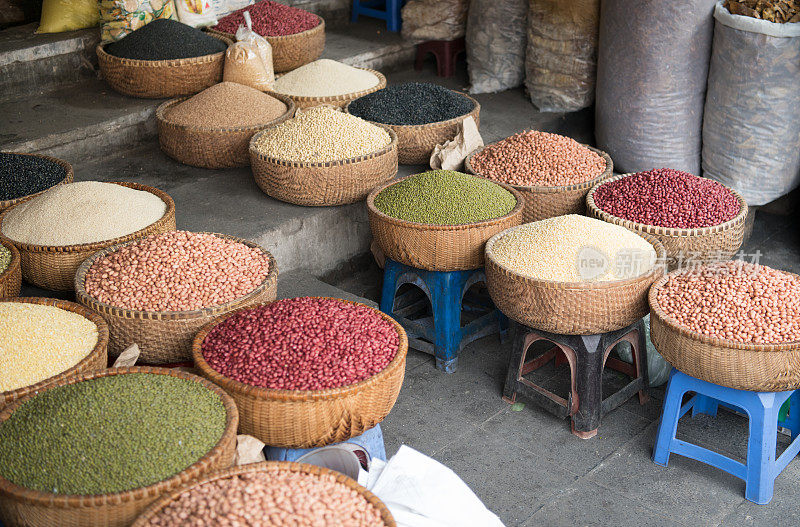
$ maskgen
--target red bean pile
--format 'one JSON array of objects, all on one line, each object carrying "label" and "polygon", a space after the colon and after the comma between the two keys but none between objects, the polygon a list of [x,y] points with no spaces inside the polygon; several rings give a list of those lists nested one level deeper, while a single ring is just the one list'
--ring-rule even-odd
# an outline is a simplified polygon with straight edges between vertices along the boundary
[{"label": "red bean pile", "polygon": [[638,173],[610,182],[602,184],[594,193],[594,201],[599,208],[612,215],[635,222],[655,226],[690,229],[718,225],[734,218],[742,208],[739,201],[731,191],[718,182],[673,169],[662,168]]},{"label": "red bean pile", "polygon": [[491,145],[472,158],[471,164],[475,172],[484,177],[513,185],[554,187],[571,185],[586,182],[599,176],[606,170],[606,162],[601,156],[570,138],[555,134],[531,130],[516,134]]},{"label": "red bean pile", "polygon": [[657,294],[657,302],[664,311],[681,326],[702,334],[734,342],[769,344],[800,341],[800,277],[764,266],[734,261],[704,266],[680,273],[670,275],[668,280]]},{"label": "red bean pile", "polygon": [[89,295],[100,301],[111,305],[130,309],[152,311],[183,311],[224,304],[250,293],[263,282],[269,271],[269,257],[261,251],[233,240],[221,238],[211,234],[177,231],[147,237],[125,246],[95,261],[86,274],[85,289]]},{"label": "red bean pile", "polygon": [[313,28],[319,25],[319,19],[314,15],[304,10],[268,0],[263,0],[235,11],[220,19],[217,25],[213,29],[227,33],[235,34],[240,25],[245,25],[243,13],[249,10],[252,21],[252,29],[261,36],[282,36],[296,34]]},{"label": "red bean pile", "polygon": [[399,336],[393,325],[384,319],[377,311],[365,306],[352,304],[335,299],[302,297],[284,300],[242,311],[230,317],[212,329],[203,341],[202,350],[204,358],[213,369],[225,376],[246,384],[273,389],[304,390],[318,390],[346,386],[368,378],[382,371],[396,355],[399,345]]},{"label": "red bean pile", "polygon": [[384,525],[379,510],[356,491],[340,483],[331,474],[315,475],[286,471],[274,472],[255,472],[209,482],[183,493],[163,509],[147,523],[151,527],[171,527],[175,526],[202,527],[208,526],[231,527],[375,527]]}]

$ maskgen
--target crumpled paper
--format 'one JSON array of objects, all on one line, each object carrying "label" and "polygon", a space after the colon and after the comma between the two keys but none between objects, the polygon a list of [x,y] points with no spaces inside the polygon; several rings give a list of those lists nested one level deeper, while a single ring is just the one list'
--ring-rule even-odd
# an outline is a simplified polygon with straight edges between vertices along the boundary
[{"label": "crumpled paper", "polygon": [[479,132],[475,120],[470,116],[463,121],[459,131],[455,138],[435,147],[430,159],[430,165],[433,169],[456,170],[460,170],[463,166],[464,161],[469,154],[475,150],[485,145]]},{"label": "crumpled paper", "polygon": [[113,368],[127,367],[131,367],[135,365],[141,353],[138,345],[134,343],[123,351],[117,358],[113,364]]},{"label": "crumpled paper", "polygon": [[237,436],[237,445],[235,461],[236,466],[266,461],[266,458],[263,451],[265,444],[258,439],[249,435],[241,434]]}]

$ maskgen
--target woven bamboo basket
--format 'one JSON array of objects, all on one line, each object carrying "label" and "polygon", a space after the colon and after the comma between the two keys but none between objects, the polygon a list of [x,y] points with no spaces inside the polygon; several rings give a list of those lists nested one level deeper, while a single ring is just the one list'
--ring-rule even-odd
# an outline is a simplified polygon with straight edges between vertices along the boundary
[{"label": "woven bamboo basket", "polygon": [[[162,99],[192,95],[222,81],[225,51],[198,57],[169,60],[140,60],[120,58],[109,54],[103,49],[107,43],[99,43],[96,49],[100,70],[107,83],[116,91],[132,97]],[[229,46],[234,42],[230,39],[219,35],[211,34]]]},{"label": "woven bamboo basket", "polygon": [[[290,71],[300,67],[317,59],[321,56],[325,46],[325,23],[323,18],[316,15],[319,19],[319,24],[313,28],[300,33],[282,36],[263,36],[272,46],[273,68],[274,72],[279,73]],[[206,30],[209,34],[225,37],[235,42],[235,35],[218,31],[210,28]]]},{"label": "woven bamboo basket", "polygon": [[137,190],[149,192],[157,196],[166,203],[167,209],[163,217],[153,224],[127,235],[109,240],[93,243],[59,246],[47,246],[19,243],[2,235],[2,223],[13,207],[0,214],[0,241],[13,243],[20,252],[23,277],[26,281],[41,288],[54,291],[73,291],[75,274],[82,262],[98,251],[110,246],[152,235],[176,230],[174,201],[168,194],[156,188],[130,182],[114,182],[116,184]]},{"label": "woven bamboo basket", "polygon": [[[460,130],[461,124],[467,117],[472,116],[479,128],[480,122],[480,105],[478,101],[466,94],[459,92],[455,92],[471,101],[474,105],[473,110],[466,114],[449,120],[421,125],[385,125],[394,130],[398,138],[398,159],[400,164],[428,164],[432,153],[436,145],[443,143],[454,138]],[[349,113],[349,101],[344,110]]]},{"label": "woven bamboo basket", "polygon": [[291,98],[299,109],[303,109],[311,107],[323,105],[341,108],[347,105],[351,101],[373,92],[380,90],[386,87],[386,79],[384,75],[378,71],[367,68],[358,68],[376,75],[378,79],[379,83],[370,88],[361,91],[345,94],[333,96],[324,96],[316,97],[291,95],[273,91],[266,91],[272,96],[283,95]]},{"label": "woven bamboo basket", "polygon": [[[216,481],[232,478],[240,475],[263,472],[270,473],[289,471],[306,474],[333,476],[337,483],[344,485],[361,495],[371,504],[380,511],[382,523],[385,527],[393,527],[397,525],[390,512],[379,498],[352,479],[341,473],[325,468],[302,463],[290,462],[261,462],[236,467],[214,473],[187,484],[168,495],[164,496],[149,506],[133,524],[132,527],[147,527],[151,521],[166,507],[179,498],[183,494],[191,492],[199,486]],[[265,510],[264,517],[269,517],[269,512]]]},{"label": "woven bamboo basket", "polygon": [[4,299],[18,297],[20,293],[22,276],[21,267],[21,258],[19,252],[13,244],[6,240],[0,240],[0,244],[10,251],[11,255],[11,259],[8,266],[0,275],[0,299]]},{"label": "woven bamboo basket", "polygon": [[[221,387],[234,398],[240,413],[240,433],[254,436],[270,446],[292,448],[306,448],[319,447],[343,441],[359,435],[381,422],[390,412],[398,396],[404,378],[408,339],[402,327],[387,314],[374,310],[394,326],[399,336],[399,346],[396,355],[382,371],[367,379],[344,387],[310,391],[268,389],[242,383],[224,376],[212,368],[203,357],[202,344],[209,332],[217,325],[237,312],[232,312],[209,323],[198,332],[194,340],[192,352],[195,365],[202,375]],[[335,298],[343,303],[362,304]]]},{"label": "woven bamboo basket", "polygon": [[276,261],[270,253],[253,242],[222,234],[212,233],[221,238],[233,240],[262,251],[269,257],[269,272],[262,284],[246,295],[224,304],[191,311],[160,312],[129,309],[110,305],[100,301],[89,295],[85,288],[86,274],[95,261],[133,242],[113,246],[99,252],[81,264],[74,278],[74,285],[78,301],[103,317],[108,324],[110,333],[109,356],[116,357],[135,342],[141,350],[140,361],[149,364],[170,364],[190,361],[192,342],[198,330],[209,322],[220,316],[242,307],[257,303],[274,300],[276,296],[278,271]]},{"label": "woven bamboo basket", "polygon": [[[0,477],[0,519],[8,526],[24,525],[30,527],[128,527],[142,511],[155,500],[187,483],[214,471],[230,467],[233,463],[236,450],[236,430],[238,423],[238,413],[234,402],[223,390],[204,379],[175,369],[139,367],[109,369],[101,372],[81,375],[64,380],[47,389],[96,378],[133,373],[146,373],[171,376],[200,383],[221,397],[227,414],[225,430],[219,442],[202,458],[173,477],[154,484],[129,491],[98,495],[60,495],[24,488]],[[23,403],[37,394],[33,393],[0,411],[0,423],[6,420]]]},{"label": "woven bamboo basket", "polygon": [[291,98],[278,94],[271,94],[288,106],[286,112],[278,118],[258,126],[225,128],[203,127],[191,127],[170,122],[167,117],[167,113],[170,108],[188,99],[187,97],[170,100],[160,105],[157,109],[156,114],[160,147],[167,155],[182,163],[198,167],[215,169],[222,168],[246,166],[250,164],[249,149],[250,140],[255,133],[280,123],[292,117],[295,111],[295,106]]},{"label": "woven bamboo basket", "polygon": [[[568,214],[584,214],[586,196],[593,187],[604,181],[612,175],[613,169],[613,163],[609,155],[604,152],[587,145],[582,145],[600,155],[606,161],[606,168],[602,174],[592,180],[573,185],[553,187],[512,185],[525,198],[525,209],[523,215],[523,224]],[[468,155],[465,161],[465,171],[480,177],[486,177],[473,168],[471,162],[473,157],[485,149],[481,148]]]},{"label": "woven bamboo basket", "polygon": [[665,247],[669,267],[672,271],[684,263],[699,264],[730,260],[743,245],[748,207],[743,197],[733,189],[728,188],[736,197],[742,206],[739,213],[731,220],[715,226],[690,229],[671,228],[648,225],[631,221],[609,214],[598,207],[594,200],[594,194],[601,184],[615,181],[632,174],[624,174],[600,183],[590,190],[586,198],[586,203],[589,216],[624,227],[639,234],[649,234],[659,239]]},{"label": "woven bamboo basket", "polygon": [[556,334],[577,335],[599,334],[624,328],[645,316],[648,312],[647,293],[652,283],[664,274],[664,268],[657,263],[664,257],[664,246],[654,237],[646,234],[640,235],[653,245],[656,253],[656,265],[649,271],[637,277],[607,282],[559,282],[530,278],[519,274],[498,263],[493,256],[492,249],[496,241],[505,233],[500,233],[486,243],[486,276],[489,293],[496,306],[508,317],[527,326]]},{"label": "woven bamboo basket", "polygon": [[19,298],[0,300],[0,302],[15,302],[53,306],[82,316],[89,320],[98,328],[98,339],[94,348],[77,364],[61,373],[32,385],[5,392],[0,392],[0,410],[6,405],[31,393],[35,393],[50,385],[59,383],[72,377],[82,374],[90,374],[104,370],[107,366],[107,348],[109,336],[108,328],[105,322],[99,315],[80,305],[69,301],[37,297],[25,297]]},{"label": "woven bamboo basket", "polygon": [[349,159],[315,163],[307,163],[283,160],[260,154],[255,145],[262,132],[255,135],[250,144],[250,161],[255,181],[260,188],[268,195],[279,200],[303,206],[326,206],[347,204],[363,200],[374,186],[391,179],[397,174],[398,167],[397,154],[398,143],[396,135],[391,129],[384,127],[391,136],[391,142],[385,147],[373,153]]},{"label": "woven bamboo basket", "polygon": [[413,267],[435,271],[451,271],[476,269],[484,266],[484,245],[490,238],[507,229],[522,224],[524,200],[519,192],[506,184],[496,183],[513,194],[517,201],[515,207],[506,215],[490,220],[460,225],[438,225],[417,223],[390,217],[377,209],[374,202],[378,194],[388,187],[407,178],[401,178],[374,188],[367,198],[367,205],[370,224],[374,240],[387,257]]},{"label": "woven bamboo basket", "polygon": [[[63,160],[49,156],[40,154],[21,153],[13,152],[2,152],[17,155],[34,156],[49,161],[53,162],[61,166],[65,171],[65,176],[58,184],[72,183],[74,179],[74,172],[71,164]],[[44,190],[43,191],[9,200],[0,201],[0,212],[21,202],[26,201],[41,194]]]},{"label": "woven bamboo basket", "polygon": [[741,343],[716,338],[687,329],[665,313],[657,301],[657,294],[671,276],[687,270],[678,270],[656,281],[650,290],[649,296],[651,340],[658,351],[671,365],[689,375],[715,384],[743,390],[772,392],[800,389],[800,342],[769,344]]}]

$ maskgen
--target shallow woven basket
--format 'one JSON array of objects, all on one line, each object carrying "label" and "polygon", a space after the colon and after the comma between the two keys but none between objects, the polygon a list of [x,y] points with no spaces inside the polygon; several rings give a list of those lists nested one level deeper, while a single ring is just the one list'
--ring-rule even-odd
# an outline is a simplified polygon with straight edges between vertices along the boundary
[{"label": "shallow woven basket", "polygon": [[[436,145],[441,144],[454,138],[460,130],[461,124],[467,117],[472,116],[479,128],[480,122],[480,105],[477,100],[464,93],[455,91],[454,92],[470,100],[474,105],[473,110],[466,114],[449,120],[419,125],[384,125],[391,128],[398,136],[398,159],[400,164],[428,164],[432,153]],[[349,113],[349,101],[344,110]]]},{"label": "shallow woven basket", "polygon": [[[63,160],[49,156],[40,154],[21,153],[15,152],[2,152],[17,155],[34,156],[49,161],[53,162],[61,166],[65,171],[65,176],[58,184],[72,183],[74,179],[74,172],[71,164]],[[20,202],[28,200],[43,193],[46,189],[39,192],[9,200],[0,201],[0,212],[15,205]]]},{"label": "shallow woven basket", "polygon": [[13,207],[0,214],[0,241],[7,241],[13,244],[20,252],[23,277],[28,282],[44,289],[56,291],[73,291],[75,274],[81,263],[96,252],[113,245],[156,234],[172,231],[176,230],[174,201],[168,194],[156,188],[131,182],[114,182],[116,184],[137,190],[149,192],[159,197],[168,207],[161,219],[144,228],[124,236],[100,242],[60,246],[48,246],[18,243],[2,234],[2,223]]},{"label": "shallow woven basket", "polygon": [[[607,153],[587,145],[582,145],[603,157],[606,163],[606,168],[602,174],[592,180],[572,185],[554,187],[511,185],[522,194],[525,200],[525,209],[523,215],[523,224],[568,214],[585,214],[585,198],[591,189],[611,176],[613,171],[613,161]],[[465,161],[465,171],[480,177],[485,177],[473,168],[471,162],[473,157],[483,151],[485,146],[468,155]]]},{"label": "shallow woven basket", "polygon": [[[209,332],[217,325],[235,313],[230,313],[213,321],[201,329],[194,340],[192,352],[195,365],[203,375],[229,393],[235,400],[240,413],[240,433],[254,436],[270,446],[292,448],[306,448],[319,447],[343,441],[359,435],[381,422],[389,413],[397,398],[403,382],[408,344],[406,333],[396,321],[378,310],[373,310],[393,325],[399,336],[399,346],[396,355],[382,371],[367,379],[344,387],[310,391],[267,389],[242,383],[224,376],[212,368],[203,357],[202,344]],[[345,303],[365,305],[341,299],[333,299]]]},{"label": "shallow woven basket", "polygon": [[19,297],[21,287],[22,274],[21,269],[21,258],[19,252],[13,244],[9,241],[0,239],[0,243],[10,251],[11,255],[11,259],[8,266],[0,275],[0,299]]},{"label": "shallow woven basket", "polygon": [[250,140],[255,133],[280,123],[292,117],[296,107],[291,99],[279,94],[271,94],[287,106],[286,112],[276,119],[260,125],[245,127],[219,128],[181,125],[169,121],[166,115],[171,107],[184,101],[189,97],[174,99],[161,104],[157,109],[156,114],[160,147],[167,155],[184,164],[211,169],[246,166],[250,164],[249,149]]},{"label": "shallow woven basket", "polygon": [[386,87],[386,79],[384,75],[378,71],[367,68],[357,68],[374,74],[378,79],[379,83],[370,88],[356,92],[333,96],[324,96],[316,97],[291,95],[273,91],[266,91],[271,95],[284,95],[291,98],[300,109],[323,105],[331,106],[341,108],[348,104],[351,101],[373,92],[377,91]]},{"label": "shallow woven basket", "polygon": [[89,295],[85,288],[86,274],[95,261],[133,242],[116,245],[99,252],[80,266],[74,278],[74,284],[78,301],[103,317],[108,324],[110,333],[109,353],[112,357],[116,357],[135,342],[141,350],[140,361],[149,364],[168,364],[190,361],[192,342],[198,330],[206,324],[219,316],[249,305],[276,299],[278,270],[276,262],[271,254],[255,243],[224,234],[211,233],[218,237],[236,241],[264,252],[269,258],[269,272],[262,284],[246,295],[224,304],[191,311],[160,312],[135,310],[110,305],[102,302]]},{"label": "shallow woven basket", "polygon": [[743,244],[748,207],[743,197],[736,191],[727,187],[736,197],[741,205],[740,211],[733,219],[715,226],[690,229],[671,228],[648,225],[631,221],[609,214],[598,207],[594,200],[594,194],[601,184],[615,181],[632,174],[624,174],[600,183],[590,190],[586,198],[587,211],[589,216],[624,227],[639,234],[646,233],[658,238],[665,247],[669,268],[673,270],[684,262],[694,264],[709,263],[730,260]]},{"label": "shallow woven basket", "polygon": [[52,306],[83,316],[94,324],[98,331],[98,339],[96,344],[86,357],[72,367],[63,372],[34,384],[5,392],[0,392],[0,410],[6,405],[33,392],[37,392],[52,384],[58,383],[80,374],[87,374],[101,371],[107,368],[107,348],[109,336],[108,328],[105,322],[100,316],[81,305],[69,301],[38,297],[25,297],[19,298],[0,300],[0,302],[14,302]]},{"label": "shallow woven basket", "polygon": [[[150,521],[160,513],[163,509],[176,500],[184,493],[189,492],[204,484],[245,474],[261,472],[273,473],[286,471],[317,475],[326,475],[333,476],[336,482],[346,486],[361,495],[380,512],[383,526],[388,527],[393,527],[397,525],[388,509],[379,498],[352,479],[338,472],[325,468],[307,464],[292,462],[261,462],[236,467],[216,472],[185,485],[179,489],[163,497],[149,506],[133,524],[132,527],[147,527]],[[264,511],[264,518],[270,517],[269,511]]]},{"label": "shallow woven basket", "polygon": [[521,224],[523,219],[524,200],[521,194],[508,185],[496,183],[513,194],[517,201],[515,206],[508,214],[494,219],[460,225],[438,225],[417,223],[390,217],[376,208],[374,201],[378,194],[388,187],[405,179],[401,178],[374,188],[367,198],[367,207],[373,238],[387,257],[413,267],[435,271],[451,271],[476,269],[484,266],[484,246],[487,240],[507,229]]},{"label": "shallow woven basket", "polygon": [[636,277],[608,282],[560,282],[536,279],[523,276],[498,263],[493,257],[492,250],[494,244],[504,233],[500,233],[486,243],[486,276],[489,293],[496,306],[508,317],[529,327],[557,334],[576,335],[592,335],[621,329],[644,317],[648,312],[647,293],[652,283],[664,274],[664,268],[657,263],[664,258],[664,246],[654,237],[646,234],[640,235],[654,246],[656,254],[656,265],[648,272]]},{"label": "shallow woven basket", "polygon": [[670,277],[687,270],[677,270],[656,281],[649,292],[651,339],[658,352],[677,369],[691,376],[716,384],[742,390],[774,392],[800,389],[800,342],[768,344],[741,343],[716,338],[698,333],[681,326],[664,312],[657,300],[657,294]]},{"label": "shallow woven basket", "polygon": [[[60,495],[24,488],[0,477],[0,519],[9,526],[23,525],[33,527],[128,527],[147,506],[160,497],[185,484],[216,470],[228,468],[233,464],[236,447],[236,430],[238,423],[238,413],[234,402],[223,390],[204,379],[175,369],[140,367],[113,368],[98,373],[79,375],[50,386],[48,389],[95,378],[132,373],[147,373],[170,376],[198,382],[221,397],[226,411],[226,426],[220,441],[202,458],[173,477],[154,484],[129,491],[98,495]],[[33,393],[0,411],[0,423],[6,420],[21,404],[37,394]]]},{"label": "shallow woven basket", "polygon": [[303,206],[326,206],[347,204],[363,200],[374,186],[391,179],[397,174],[398,167],[397,154],[398,141],[393,131],[385,126],[391,138],[389,145],[373,153],[349,159],[314,163],[307,163],[283,160],[260,154],[255,145],[262,133],[255,134],[250,144],[250,162],[255,182],[267,195],[280,200]]},{"label": "shallow woven basket", "polygon": [[[198,57],[168,60],[141,60],[121,58],[109,54],[103,49],[107,43],[99,43],[96,49],[100,70],[105,80],[116,91],[129,96],[143,98],[168,98],[192,95],[222,81],[225,51]],[[211,34],[216,38],[220,39],[229,46],[234,42],[230,39],[219,35]]]},{"label": "shallow woven basket", "polygon": [[[263,37],[270,43],[272,48],[273,68],[276,73],[291,71],[315,60],[321,56],[325,46],[325,23],[323,18],[316,15],[319,19],[319,24],[313,28],[300,33],[282,36],[267,36]],[[208,28],[207,30],[209,34],[221,36],[235,41],[235,35]]]}]

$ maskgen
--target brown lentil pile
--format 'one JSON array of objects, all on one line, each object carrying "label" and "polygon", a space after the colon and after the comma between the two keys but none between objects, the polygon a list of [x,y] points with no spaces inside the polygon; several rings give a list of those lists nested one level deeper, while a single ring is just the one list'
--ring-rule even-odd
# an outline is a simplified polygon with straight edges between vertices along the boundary
[{"label": "brown lentil pile", "polygon": [[221,82],[174,106],[167,111],[165,117],[170,122],[180,125],[194,127],[210,127],[221,128],[255,126],[265,124],[283,115],[287,110],[287,106],[281,101],[256,89],[233,82]]},{"label": "brown lentil pile", "polygon": [[273,472],[254,472],[208,482],[183,493],[148,522],[150,527],[171,527],[177,525],[196,527],[212,525],[259,527],[376,527],[384,524],[381,518],[380,511],[356,491],[336,481],[335,476],[327,474],[316,475],[287,471]]},{"label": "brown lentil pile", "polygon": [[472,168],[480,175],[498,181],[514,185],[555,187],[583,183],[599,177],[606,170],[606,162],[602,157],[571,138],[550,133],[531,130],[519,133],[488,146],[471,160]]}]

